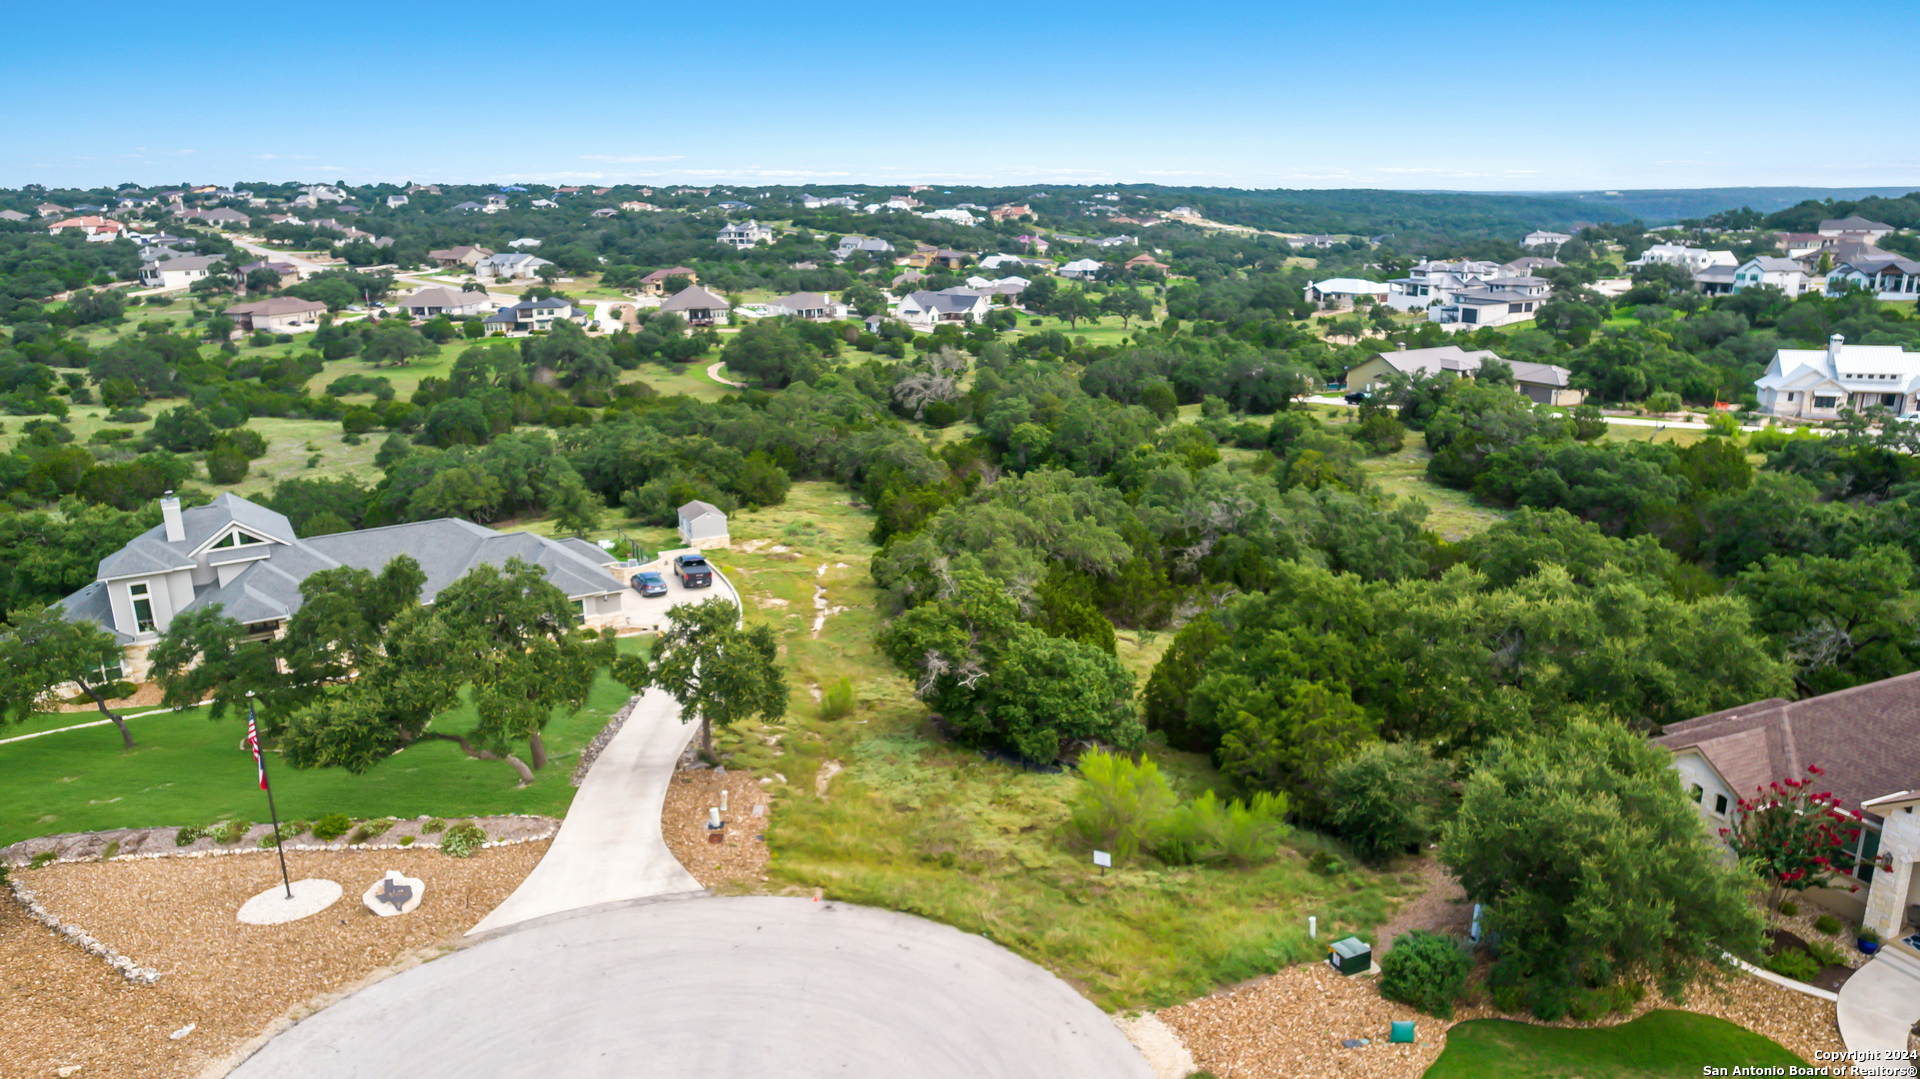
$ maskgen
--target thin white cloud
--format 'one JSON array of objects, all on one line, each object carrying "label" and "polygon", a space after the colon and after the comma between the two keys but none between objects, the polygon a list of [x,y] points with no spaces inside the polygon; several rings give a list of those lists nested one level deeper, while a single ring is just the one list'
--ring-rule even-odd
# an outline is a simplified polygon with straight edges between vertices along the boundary
[{"label": "thin white cloud", "polygon": [[659,156],[641,155],[582,155],[582,160],[596,161],[613,164],[642,163],[658,163],[684,160],[684,155],[663,155]]}]

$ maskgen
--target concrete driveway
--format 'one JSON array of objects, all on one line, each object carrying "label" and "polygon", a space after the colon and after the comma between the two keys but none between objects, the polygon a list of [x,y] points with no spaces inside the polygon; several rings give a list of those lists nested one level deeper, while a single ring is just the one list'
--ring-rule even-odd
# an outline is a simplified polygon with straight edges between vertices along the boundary
[{"label": "concrete driveway", "polygon": [[1835,1020],[1847,1049],[1864,1054],[1860,1060],[1866,1066],[1890,1069],[1879,1074],[1915,1075],[1913,1065],[1905,1059],[1909,1032],[1920,1019],[1920,958],[1896,945],[1883,945],[1877,956],[1849,977],[1839,990]]},{"label": "concrete driveway", "polygon": [[671,899],[603,907],[525,925],[379,983],[291,1027],[230,1074],[241,1079],[344,1079],[393,1076],[717,1077],[877,1077],[907,1079],[1152,1079],[1146,1060],[1103,1013],[1056,976],[981,937],[903,914],[789,897]]}]

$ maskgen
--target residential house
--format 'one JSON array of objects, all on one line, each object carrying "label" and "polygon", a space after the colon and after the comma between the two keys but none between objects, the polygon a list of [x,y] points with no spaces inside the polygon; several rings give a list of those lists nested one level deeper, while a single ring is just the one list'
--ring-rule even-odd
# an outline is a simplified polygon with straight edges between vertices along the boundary
[{"label": "residential house", "polygon": [[483,203],[469,200],[454,205],[451,209],[464,212],[484,211],[487,207]]},{"label": "residential house", "polygon": [[1144,253],[1133,257],[1123,264],[1123,269],[1151,269],[1163,272],[1169,272],[1171,268],[1166,264],[1160,262],[1152,255]]},{"label": "residential house", "polygon": [[1822,236],[1817,233],[1777,233],[1776,240],[1786,257],[1798,259],[1809,254],[1817,254],[1832,238]]},{"label": "residential house", "polygon": [[1688,247],[1684,245],[1663,243],[1650,246],[1639,258],[1627,263],[1630,268],[1656,264],[1680,265],[1692,275],[1712,266],[1736,266],[1740,262],[1731,251],[1712,251]]},{"label": "residential house", "polygon": [[1792,259],[1774,256],[1755,256],[1736,268],[1731,291],[1737,293],[1749,288],[1771,286],[1779,288],[1790,297],[1796,297],[1809,288],[1810,278],[1800,263]]},{"label": "residential house", "polygon": [[666,300],[659,309],[663,312],[679,314],[692,326],[709,326],[727,321],[731,306],[727,300],[697,285],[691,285]]},{"label": "residential house", "polygon": [[144,287],[174,290],[189,288],[193,282],[209,276],[213,265],[222,261],[221,256],[205,255],[190,255],[167,259],[159,259],[145,264],[141,271],[141,282]]},{"label": "residential house", "polygon": [[540,268],[553,265],[550,261],[531,254],[516,252],[491,255],[479,260],[474,267],[474,272],[477,276],[505,280],[527,279],[537,277]]},{"label": "residential house", "polygon": [[[1429,308],[1429,321],[1451,330],[1505,325],[1534,319],[1537,309],[1548,298],[1545,291],[1535,292],[1526,287],[1516,288],[1497,287],[1490,285],[1455,293],[1449,303]],[[1536,278],[1522,280],[1540,281]]]},{"label": "residential house", "polygon": [[1108,248],[1122,246],[1134,246],[1138,244],[1137,237],[1122,234],[1107,237],[1093,241],[1095,247]]},{"label": "residential house", "polygon": [[441,287],[426,287],[418,290],[399,301],[398,306],[415,318],[425,319],[443,315],[452,316],[479,314],[492,311],[492,300],[484,290],[457,290]]},{"label": "residential house", "polygon": [[725,549],[729,547],[728,520],[726,513],[710,503],[699,500],[693,500],[678,508],[678,531],[682,541],[687,546],[698,549]]},{"label": "residential house", "polygon": [[805,208],[816,209],[831,207],[840,207],[851,210],[857,208],[857,203],[855,198],[849,196],[827,197],[818,197],[808,194],[801,197],[800,202]]},{"label": "residential house", "polygon": [[941,323],[979,323],[991,309],[990,297],[980,292],[963,288],[951,288],[937,292],[917,291],[900,300],[895,306],[895,317],[911,326],[930,330]]},{"label": "residential house", "polygon": [[11,222],[19,222],[31,220],[30,216],[20,212],[9,209],[7,210],[0,210],[0,220]]},{"label": "residential house", "polygon": [[1705,295],[1728,295],[1736,291],[1735,280],[1739,267],[1719,266],[1712,266],[1691,275],[1696,288]]},{"label": "residential house", "polygon": [[638,212],[659,212],[659,208],[651,203],[640,201],[627,201],[619,204],[619,209]]},{"label": "residential house", "polygon": [[292,225],[297,226],[305,223],[302,219],[292,214],[272,213],[265,216],[265,220],[272,225]]},{"label": "residential house", "polygon": [[455,270],[474,267],[482,260],[494,254],[491,250],[482,247],[462,245],[451,248],[431,250],[428,254],[428,259],[444,269]]},{"label": "residential house", "polygon": [[835,257],[842,262],[855,255],[865,255],[875,260],[881,260],[890,258],[894,250],[892,243],[881,239],[870,237],[844,236],[835,251]]},{"label": "residential house", "polygon": [[883,208],[890,210],[910,210],[920,206],[921,202],[908,196],[901,196],[897,195],[891,197],[883,204]]},{"label": "residential house", "polygon": [[420,193],[434,195],[442,195],[441,186],[432,184],[411,184],[405,189],[407,194]]},{"label": "residential house", "polygon": [[996,253],[981,258],[977,264],[977,268],[985,270],[998,269],[1005,266],[1044,266],[1048,264],[1042,260]]},{"label": "residential house", "polygon": [[1913,303],[1920,298],[1920,262],[1891,255],[1884,258],[1836,264],[1826,278],[1826,293],[1831,296],[1837,296],[1855,288],[1873,292],[1880,301]]},{"label": "residential house", "polygon": [[974,254],[950,249],[939,249],[933,253],[929,265],[957,271],[961,269],[975,258]]},{"label": "residential house", "polygon": [[285,288],[297,283],[300,279],[300,267],[294,263],[263,258],[239,267],[237,274],[243,279],[257,270],[269,270],[278,276],[279,280],[278,288]]},{"label": "residential house", "polygon": [[652,295],[665,295],[666,282],[670,278],[678,277],[683,279],[687,285],[698,284],[697,274],[693,269],[681,266],[653,271],[640,279],[639,286],[640,291]]},{"label": "residential house", "polygon": [[1844,218],[1824,220],[1818,225],[1818,233],[1822,236],[1850,239],[1874,243],[1897,230],[1887,223],[1873,221],[1857,215],[1850,215]]},{"label": "residential house", "polygon": [[1522,246],[1527,248],[1540,247],[1550,247],[1556,250],[1562,245],[1570,241],[1573,237],[1569,234],[1543,230],[1536,230],[1523,237]]},{"label": "residential house", "polygon": [[125,227],[121,222],[98,216],[81,216],[61,219],[48,226],[47,230],[50,235],[57,235],[70,230],[80,232],[91,240],[98,238],[104,242],[117,238],[125,231]]},{"label": "residential house", "polygon": [[755,208],[751,205],[741,201],[735,200],[728,200],[715,204],[715,208],[723,211],[730,212],[745,210],[751,210]]},{"label": "residential house", "polygon": [[502,533],[459,519],[442,519],[300,539],[283,515],[230,493],[188,510],[170,493],[161,500],[162,522],[99,562],[96,580],[60,601],[68,620],[96,622],[123,646],[122,676],[138,682],[147,676],[147,652],[178,616],[217,605],[261,640],[279,633],[304,602],[299,586],[311,573],[344,566],[378,572],[402,553],[415,559],[426,576],[420,602],[431,604],[439,593],[477,565],[501,566],[515,556],[536,566],[575,603],[588,627],[624,626],[632,592],[613,572],[613,558],[584,540],[557,541],[525,532]]},{"label": "residential house", "polygon": [[969,226],[977,225],[978,220],[972,213],[966,210],[957,208],[942,208],[929,211],[919,215],[924,218],[947,221],[952,223]]},{"label": "residential house", "polygon": [[299,299],[294,297],[274,297],[263,300],[237,304],[224,309],[222,313],[233,321],[238,329],[244,332],[290,333],[317,329],[320,317],[328,310],[324,303]]},{"label": "residential house", "polygon": [[1401,311],[1420,310],[1449,303],[1457,293],[1482,286],[1487,279],[1502,276],[1505,271],[1501,265],[1488,261],[1472,260],[1449,262],[1422,259],[1409,268],[1408,276],[1388,282],[1390,290],[1384,301],[1390,306]]},{"label": "residential house", "polygon": [[1343,307],[1351,307],[1363,297],[1373,301],[1385,301],[1391,290],[1389,284],[1350,278],[1336,278],[1308,284],[1305,297],[1310,301],[1318,303],[1331,303]]},{"label": "residential house", "polygon": [[769,314],[779,315],[783,314],[810,321],[827,321],[846,318],[848,310],[845,304],[836,302],[826,295],[818,293],[794,293],[771,300],[765,305]]},{"label": "residential house", "polygon": [[1057,272],[1058,276],[1072,279],[1089,281],[1094,279],[1103,267],[1103,263],[1097,260],[1089,258],[1084,258],[1066,263]]},{"label": "residential house", "polygon": [[1295,248],[1305,247],[1320,248],[1328,248],[1341,241],[1340,237],[1332,235],[1318,234],[1290,237],[1288,241]]},{"label": "residential house", "polygon": [[42,203],[35,207],[36,214],[40,217],[55,217],[67,214],[71,212],[69,208],[51,203]]},{"label": "residential house", "polygon": [[731,223],[719,231],[717,240],[720,244],[737,248],[747,248],[765,243],[769,244],[773,242],[774,230],[753,220]]},{"label": "residential house", "polygon": [[542,246],[542,240],[531,237],[521,237],[507,242],[506,246],[516,249],[533,249]]},{"label": "residential house", "polygon": [[1014,238],[1015,243],[1032,248],[1036,254],[1045,255],[1050,248],[1051,244],[1048,240],[1039,236],[1030,234],[1024,234]]},{"label": "residential house", "polygon": [[404,194],[388,195],[385,200],[386,207],[395,208],[406,205],[410,202],[409,197]]},{"label": "residential house", "polygon": [[988,213],[993,220],[1009,220],[1032,219],[1037,220],[1037,213],[1025,204],[1010,204],[993,208]]},{"label": "residential house", "polygon": [[613,208],[607,207],[602,207],[591,212],[590,216],[596,218],[610,218],[616,216],[619,211]]},{"label": "residential house", "polygon": [[[1474,378],[1485,360],[1502,360],[1497,354],[1489,350],[1467,351],[1453,345],[1408,350],[1402,345],[1397,350],[1380,352],[1346,372],[1345,383],[1349,390],[1375,389],[1385,385],[1393,375],[1440,375],[1456,378]],[[1570,371],[1565,367],[1522,361],[1508,363],[1514,374],[1516,389],[1537,404],[1566,407],[1578,405],[1584,400],[1583,392],[1569,388]]]},{"label": "residential house", "polygon": [[897,293],[905,286],[914,284],[926,279],[927,275],[923,271],[909,269],[892,278],[889,285],[890,289]]},{"label": "residential house", "polygon": [[482,321],[486,333],[528,333],[549,331],[555,321],[568,321],[581,317],[568,301],[555,298],[527,300],[500,309]]},{"label": "residential house", "polygon": [[1544,270],[1564,268],[1565,264],[1555,258],[1540,256],[1523,256],[1523,257],[1501,265],[1499,269],[1505,276],[1533,276]]},{"label": "residential house", "polygon": [[321,184],[302,187],[302,193],[317,201],[343,202],[347,197],[344,191],[335,185]]},{"label": "residential house", "polygon": [[1913,673],[1797,701],[1772,697],[1669,725],[1653,741],[1669,750],[1683,788],[1698,807],[1709,836],[1718,843],[1724,830],[1739,827],[1740,801],[1765,794],[1774,783],[1809,779],[1809,766],[1819,767],[1818,787],[1835,795],[1839,809],[1858,826],[1858,834],[1846,837],[1846,852],[1861,863],[1834,888],[1808,890],[1807,895],[1821,906],[1858,920],[1888,941],[1898,940],[1920,920],[1914,870],[1920,859],[1920,689],[1920,673]]},{"label": "residential house", "polygon": [[195,215],[201,222],[222,228],[248,228],[252,222],[250,217],[237,211],[225,208],[218,208],[210,210],[200,211]]},{"label": "residential house", "polygon": [[534,199],[530,204],[531,208],[539,209],[558,208],[558,203],[552,200],[546,199]]},{"label": "residential house", "polygon": [[1778,349],[1764,374],[1755,383],[1760,411],[1772,416],[1808,420],[1835,419],[1843,407],[1859,411],[1875,406],[1899,414],[1920,410],[1920,352],[1908,352],[1899,345],[1848,345],[1841,334],[1834,334],[1826,349]]}]

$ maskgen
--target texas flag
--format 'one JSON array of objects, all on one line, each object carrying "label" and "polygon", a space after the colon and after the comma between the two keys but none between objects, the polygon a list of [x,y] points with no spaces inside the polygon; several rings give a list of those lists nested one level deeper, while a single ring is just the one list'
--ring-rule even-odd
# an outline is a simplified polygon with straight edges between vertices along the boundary
[{"label": "texas flag", "polygon": [[267,778],[258,737],[257,727],[251,706],[249,712],[249,724],[246,742],[254,757],[258,771],[260,789],[267,790]]}]

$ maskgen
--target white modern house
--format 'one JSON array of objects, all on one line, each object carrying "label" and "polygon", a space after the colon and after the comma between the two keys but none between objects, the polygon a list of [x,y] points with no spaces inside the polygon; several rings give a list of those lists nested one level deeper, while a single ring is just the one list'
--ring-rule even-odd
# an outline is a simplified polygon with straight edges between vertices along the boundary
[{"label": "white modern house", "polygon": [[506,334],[548,332],[556,321],[576,320],[582,316],[568,301],[556,298],[524,300],[499,310],[481,321],[485,330],[489,334],[498,332]]},{"label": "white modern house", "polygon": [[697,549],[726,548],[730,546],[727,514],[715,506],[702,500],[693,500],[678,508],[678,532],[684,544]]},{"label": "white modern house", "polygon": [[1487,280],[1505,275],[1509,272],[1500,264],[1489,261],[1471,260],[1456,262],[1422,259],[1409,268],[1408,276],[1390,281],[1385,301],[1389,306],[1401,311],[1424,310],[1436,304],[1448,304],[1457,293],[1482,286]]},{"label": "white modern house", "polygon": [[1896,256],[1889,255],[1883,258],[1857,260],[1835,265],[1826,280],[1826,293],[1833,297],[1854,289],[1863,289],[1873,292],[1878,300],[1892,302],[1914,302],[1920,298],[1920,262]]},{"label": "white modern house", "polygon": [[188,289],[193,282],[205,278],[212,272],[211,267],[223,260],[220,256],[189,255],[167,259],[159,259],[145,264],[141,271],[141,282],[144,287],[168,290]]},{"label": "white modern house", "polygon": [[1794,259],[1774,256],[1756,256],[1739,265],[1734,272],[1731,290],[1736,293],[1755,287],[1770,286],[1779,288],[1790,297],[1797,297],[1810,287],[1811,279],[1801,264]]},{"label": "white modern house", "polygon": [[769,315],[784,315],[811,321],[828,321],[847,317],[847,308],[845,304],[834,301],[829,296],[819,293],[795,293],[768,301],[765,307]]},{"label": "white modern house", "polygon": [[430,318],[443,315],[453,316],[487,313],[493,310],[491,299],[484,290],[462,291],[436,286],[422,288],[401,300],[398,305],[415,318]]},{"label": "white modern house", "polygon": [[1525,235],[1521,245],[1528,248],[1539,247],[1550,247],[1556,250],[1562,245],[1570,241],[1572,236],[1567,234],[1543,230],[1537,230]]},{"label": "white modern house", "polygon": [[1843,408],[1859,411],[1878,406],[1899,415],[1920,409],[1920,352],[1908,352],[1901,346],[1847,345],[1842,335],[1834,334],[1825,350],[1778,349],[1763,376],[1755,381],[1760,411],[1773,416],[1807,420],[1836,419]]},{"label": "white modern house", "polygon": [[916,291],[896,303],[894,315],[898,320],[920,329],[931,329],[942,323],[951,322],[965,323],[978,322],[992,310],[990,297],[974,290],[957,287],[939,291]]},{"label": "white modern house", "polygon": [[1679,265],[1691,274],[1695,274],[1714,266],[1737,266],[1740,262],[1732,252],[1723,250],[1713,251],[1674,244],[1657,244],[1648,248],[1639,258],[1627,263],[1630,268],[1656,264]]},{"label": "white modern house", "polygon": [[1080,280],[1093,280],[1101,269],[1103,264],[1097,260],[1089,258],[1085,258],[1068,262],[1057,271],[1057,276]]},{"label": "white modern house", "polygon": [[476,276],[505,280],[534,278],[542,267],[554,265],[550,261],[522,252],[494,254],[481,260],[473,266]]},{"label": "white modern house", "polygon": [[1335,278],[1311,283],[1306,289],[1306,299],[1318,303],[1330,302],[1345,307],[1351,307],[1363,298],[1384,302],[1391,291],[1389,284],[1351,278]]}]

